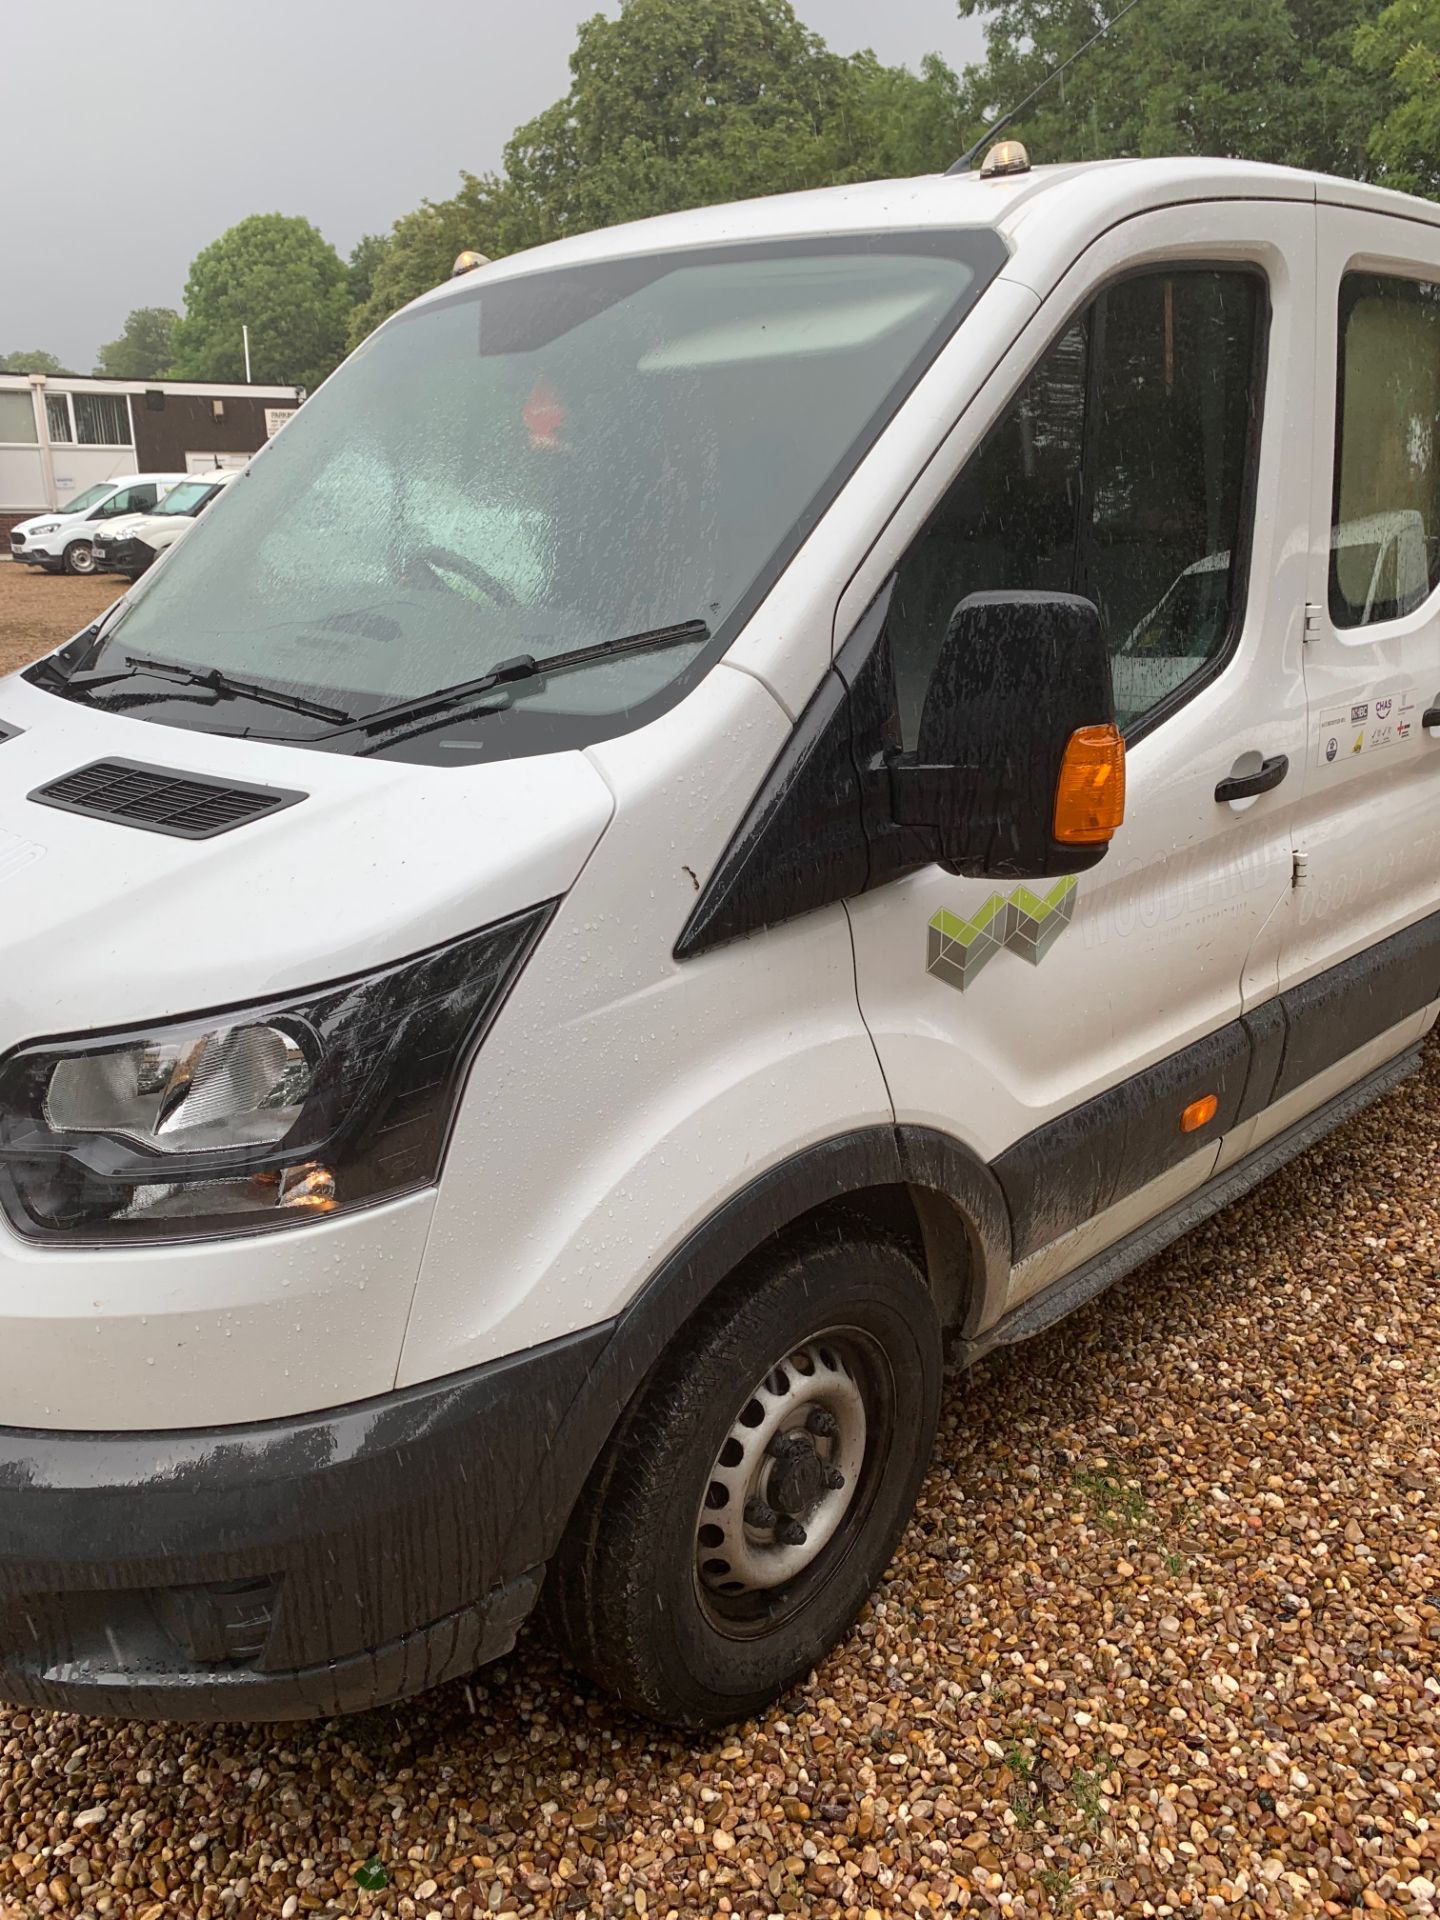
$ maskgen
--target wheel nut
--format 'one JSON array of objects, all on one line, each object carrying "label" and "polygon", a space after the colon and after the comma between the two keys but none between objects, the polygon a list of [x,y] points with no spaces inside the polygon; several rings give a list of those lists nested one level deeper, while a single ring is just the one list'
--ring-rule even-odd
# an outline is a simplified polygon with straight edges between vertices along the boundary
[{"label": "wheel nut", "polygon": [[782,1544],[789,1546],[803,1546],[806,1542],[807,1536],[805,1528],[797,1521],[792,1518],[787,1517],[782,1519],[776,1528],[776,1539]]},{"label": "wheel nut", "polygon": [[838,1424],[833,1413],[823,1407],[815,1407],[809,1413],[806,1424],[811,1433],[820,1437],[833,1438],[838,1434]]},{"label": "wheel nut", "polygon": [[844,1474],[836,1468],[829,1468],[826,1472],[826,1484],[828,1489],[835,1491],[842,1490],[846,1483]]},{"label": "wheel nut", "polygon": [[760,1498],[753,1498],[746,1502],[744,1510],[744,1519],[746,1524],[755,1529],[764,1531],[774,1528],[777,1517],[774,1511]]}]

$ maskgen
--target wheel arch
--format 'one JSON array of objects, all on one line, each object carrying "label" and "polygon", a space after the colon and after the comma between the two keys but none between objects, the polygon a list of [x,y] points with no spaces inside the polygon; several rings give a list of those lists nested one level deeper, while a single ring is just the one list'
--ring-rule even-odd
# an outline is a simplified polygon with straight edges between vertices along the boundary
[{"label": "wheel arch", "polygon": [[736,1268],[769,1240],[809,1224],[821,1233],[855,1223],[908,1240],[927,1275],[946,1333],[968,1338],[998,1312],[1011,1265],[1011,1220],[998,1182],[985,1163],[952,1137],[925,1128],[878,1126],[853,1131],[813,1144],[764,1171],[718,1208],[660,1265],[621,1314],[557,1429],[537,1497],[526,1503],[506,1552],[506,1565],[533,1564],[551,1557],[594,1465],[645,1379],[693,1315]]}]

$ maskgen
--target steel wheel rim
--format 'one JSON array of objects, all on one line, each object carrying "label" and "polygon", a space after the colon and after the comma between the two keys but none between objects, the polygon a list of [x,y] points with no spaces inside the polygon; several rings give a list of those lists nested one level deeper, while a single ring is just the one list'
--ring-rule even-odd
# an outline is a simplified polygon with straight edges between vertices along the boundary
[{"label": "steel wheel rim", "polygon": [[73,571],[80,573],[88,573],[94,570],[94,561],[93,548],[85,543],[76,543],[69,551],[68,557]]},{"label": "steel wheel rim", "polygon": [[[693,1564],[696,1594],[710,1623],[732,1636],[765,1632],[808,1600],[838,1567],[873,1504],[879,1458],[886,1451],[884,1405],[892,1397],[889,1368],[875,1340],[855,1328],[831,1328],[794,1343],[742,1400],[712,1463],[693,1527]],[[804,1532],[801,1541],[769,1521],[791,1521]]]}]

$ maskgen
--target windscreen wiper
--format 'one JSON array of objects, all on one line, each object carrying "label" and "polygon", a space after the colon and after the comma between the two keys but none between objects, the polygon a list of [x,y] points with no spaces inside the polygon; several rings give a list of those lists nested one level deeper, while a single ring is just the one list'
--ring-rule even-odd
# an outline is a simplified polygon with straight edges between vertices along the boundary
[{"label": "windscreen wiper", "polygon": [[329,739],[351,732],[385,733],[434,716],[453,715],[456,711],[506,685],[622,655],[707,639],[711,630],[705,621],[696,619],[620,637],[549,656],[519,655],[501,662],[481,676],[424,695],[385,705],[359,716],[345,716],[341,724],[323,734],[310,736],[310,740]]},{"label": "windscreen wiper", "polygon": [[125,655],[125,671],[82,678],[73,675],[67,679],[66,686],[83,692],[129,680],[138,674],[210,690],[219,698],[238,697],[273,706],[308,717],[339,723],[350,722],[353,717],[346,710],[328,706],[265,684],[246,681],[226,675],[218,669],[201,669],[139,655]]}]

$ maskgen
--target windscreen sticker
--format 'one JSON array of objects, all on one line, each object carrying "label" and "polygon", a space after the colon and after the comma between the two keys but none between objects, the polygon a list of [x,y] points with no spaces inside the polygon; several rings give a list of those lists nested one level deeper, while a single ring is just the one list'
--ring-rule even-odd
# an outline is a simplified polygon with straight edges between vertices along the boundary
[{"label": "windscreen sticker", "polygon": [[1058,881],[1041,897],[1022,884],[1008,895],[992,894],[969,920],[942,908],[929,920],[926,971],[963,992],[1003,946],[1037,966],[1072,919],[1078,884],[1073,874]]},{"label": "windscreen sticker", "polygon": [[1418,726],[1416,689],[1412,688],[1332,707],[1320,716],[1316,763],[1320,766],[1335,765],[1356,756],[1409,740]]}]

